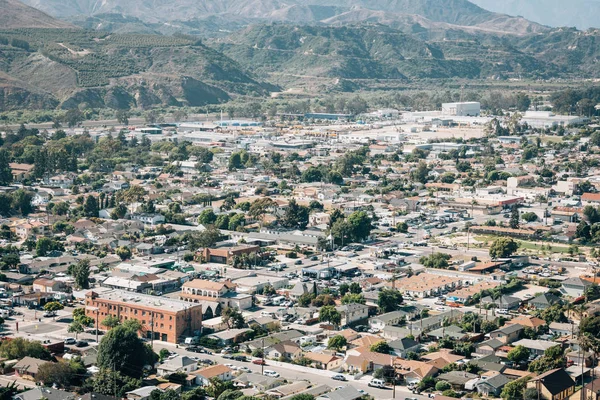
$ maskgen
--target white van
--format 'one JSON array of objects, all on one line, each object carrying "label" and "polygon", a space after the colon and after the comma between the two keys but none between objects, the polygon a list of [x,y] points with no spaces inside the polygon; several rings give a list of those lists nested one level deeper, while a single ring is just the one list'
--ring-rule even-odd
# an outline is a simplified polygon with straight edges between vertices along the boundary
[{"label": "white van", "polygon": [[383,380],[377,379],[372,379],[368,384],[368,386],[373,387],[381,388],[385,387],[385,384]]}]

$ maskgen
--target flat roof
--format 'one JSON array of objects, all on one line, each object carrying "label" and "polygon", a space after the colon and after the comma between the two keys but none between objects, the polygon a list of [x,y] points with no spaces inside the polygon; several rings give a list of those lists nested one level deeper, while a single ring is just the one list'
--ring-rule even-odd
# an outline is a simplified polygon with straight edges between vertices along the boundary
[{"label": "flat roof", "polygon": [[196,304],[166,297],[141,294],[122,290],[114,289],[116,290],[104,291],[105,292],[88,291],[88,293],[93,292],[97,294],[99,299],[122,303],[127,303],[158,310],[162,312],[167,311],[181,311],[200,306]]}]

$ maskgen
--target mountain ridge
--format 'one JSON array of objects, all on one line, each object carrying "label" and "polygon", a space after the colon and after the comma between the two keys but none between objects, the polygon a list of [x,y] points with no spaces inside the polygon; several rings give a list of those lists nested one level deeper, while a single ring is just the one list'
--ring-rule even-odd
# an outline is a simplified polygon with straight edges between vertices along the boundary
[{"label": "mountain ridge", "polygon": [[36,8],[24,4],[16,0],[0,0],[0,10],[3,10],[0,14],[0,26],[4,29],[29,28],[74,28],[75,26],[52,17]]}]

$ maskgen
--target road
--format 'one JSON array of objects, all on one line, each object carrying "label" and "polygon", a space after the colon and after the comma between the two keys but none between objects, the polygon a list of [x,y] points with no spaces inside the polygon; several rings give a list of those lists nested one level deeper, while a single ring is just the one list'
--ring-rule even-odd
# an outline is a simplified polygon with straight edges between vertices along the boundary
[{"label": "road", "polygon": [[[372,396],[376,399],[393,399],[393,391],[390,389],[380,389],[367,386],[372,376],[365,376],[358,380],[354,380],[351,375],[346,375],[349,381],[345,382],[332,380],[330,377],[336,374],[335,372],[319,370],[266,360],[267,364],[264,369],[272,370],[278,372],[280,376],[288,380],[296,381],[305,380],[310,382],[314,385],[324,384],[334,388],[341,386],[351,385],[357,389],[361,389]],[[190,357],[197,357],[201,359],[209,359],[220,364],[231,364],[237,367],[245,366],[255,373],[261,374],[263,368],[250,362],[242,362],[222,358],[219,354],[212,355],[193,353],[169,343],[154,341],[154,351],[159,352],[162,348]],[[396,399],[403,399],[407,397],[414,398],[421,400],[427,399],[427,396],[413,394],[404,386],[396,386]]]}]

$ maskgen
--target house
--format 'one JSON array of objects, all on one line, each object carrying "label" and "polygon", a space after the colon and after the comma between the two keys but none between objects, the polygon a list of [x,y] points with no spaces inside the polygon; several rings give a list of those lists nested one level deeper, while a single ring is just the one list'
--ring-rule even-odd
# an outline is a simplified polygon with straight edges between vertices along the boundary
[{"label": "house", "polygon": [[15,364],[13,367],[15,371],[15,375],[27,379],[31,379],[35,380],[36,375],[39,367],[43,364],[50,362],[48,361],[26,356]]},{"label": "house", "polygon": [[522,339],[513,343],[515,347],[520,345],[525,347],[529,350],[531,354],[538,355],[543,355],[546,350],[553,347],[561,345],[560,344],[553,342],[542,340]]},{"label": "house", "polygon": [[301,380],[279,386],[268,391],[264,393],[270,397],[272,396],[276,398],[280,398],[294,395],[302,392],[309,388],[312,384],[308,381]]},{"label": "house", "polygon": [[18,182],[29,178],[31,174],[35,167],[33,164],[15,163],[9,163],[9,166],[11,169],[13,177],[13,181]]},{"label": "house", "polygon": [[522,325],[516,324],[512,324],[510,325],[506,325],[489,333],[490,338],[495,339],[501,342],[506,345],[511,343],[519,339],[520,334],[523,329]]},{"label": "house", "polygon": [[411,352],[418,352],[421,347],[419,343],[408,337],[403,338],[395,340],[388,343],[392,350],[392,353],[402,358],[406,358],[407,354]]},{"label": "house", "polygon": [[368,318],[369,307],[365,305],[356,303],[352,303],[344,305],[338,306],[337,305],[336,309],[341,315],[341,321],[340,325],[345,326],[362,320]]},{"label": "house", "polygon": [[210,318],[221,314],[221,310],[227,307],[237,308],[241,311],[252,307],[252,295],[243,293],[237,293],[235,284],[228,280],[221,282],[216,282],[200,279],[194,279],[183,284],[180,293],[180,299],[182,300],[196,303],[206,301],[218,302],[219,306],[215,309],[210,311],[211,315],[204,315]]},{"label": "house", "polygon": [[465,384],[469,381],[475,379],[479,377],[479,375],[470,373],[463,371],[454,370],[449,372],[441,374],[437,377],[438,380],[447,382],[454,388],[460,390],[464,389]]},{"label": "house", "polygon": [[402,377],[406,383],[416,383],[427,377],[434,377],[439,371],[439,369],[433,365],[425,362],[413,360],[407,360],[399,358],[394,359],[394,367],[398,375]]},{"label": "house", "polygon": [[165,221],[165,217],[161,214],[156,213],[152,214],[140,213],[136,213],[138,214],[132,214],[131,217],[132,220],[139,221],[145,224],[149,224],[153,226],[159,224],[164,223]]},{"label": "house", "polygon": [[256,373],[243,373],[234,379],[234,383],[242,384],[245,386],[251,386],[260,391],[265,391],[274,388],[283,384],[284,380],[283,378],[276,378],[270,377]]},{"label": "house", "polygon": [[448,338],[457,341],[465,341],[469,339],[469,335],[463,331],[461,327],[454,325],[446,326],[432,331],[427,333],[427,336],[435,340],[439,340],[443,338]]},{"label": "house", "polygon": [[491,298],[493,297],[487,296],[481,299],[481,303],[484,305],[493,305],[497,308],[502,309],[509,309],[507,310],[517,309],[520,305],[521,300],[516,297],[503,295],[497,299]]},{"label": "house", "polygon": [[555,304],[560,304],[561,301],[559,297],[551,293],[546,292],[532,299],[528,303],[537,309],[545,309]]},{"label": "house", "polygon": [[298,358],[302,355],[302,348],[295,343],[291,341],[285,341],[276,344],[270,347],[265,350],[265,356],[272,359],[278,359],[283,358],[289,360],[294,360]]},{"label": "house", "polygon": [[582,296],[587,288],[592,285],[592,282],[586,280],[578,277],[571,277],[562,282],[562,286],[561,290],[570,296],[575,297]]},{"label": "house", "polygon": [[322,399],[337,400],[356,400],[361,398],[365,395],[358,391],[354,386],[346,385],[326,394],[319,397],[319,399],[324,398]]},{"label": "house", "polygon": [[535,389],[540,393],[542,398],[548,400],[563,400],[573,395],[575,388],[575,382],[567,372],[561,368],[548,371],[530,380],[527,384],[527,388],[531,388]]},{"label": "house", "polygon": [[192,372],[192,375],[196,375],[196,384],[202,386],[208,386],[210,383],[210,379],[217,378],[223,381],[228,381],[233,379],[232,370],[228,367],[224,365],[218,364],[219,365],[210,366],[203,369]]},{"label": "house", "polygon": [[573,337],[578,334],[579,330],[579,326],[575,324],[565,323],[552,322],[549,326],[549,331],[552,335],[565,336],[569,336]]},{"label": "house", "polygon": [[595,354],[591,351],[580,352],[579,349],[566,353],[567,363],[575,365],[580,367],[583,363],[587,368],[591,368],[596,365],[595,362],[596,361]]},{"label": "house", "polygon": [[583,391],[583,398],[586,400],[600,400],[600,378],[596,378],[596,379],[591,382],[590,382],[584,386]]},{"label": "house", "polygon": [[50,293],[63,292],[66,290],[66,286],[64,282],[43,278],[39,278],[35,280],[34,279],[32,287],[34,292],[46,293]]},{"label": "house", "polygon": [[381,331],[387,326],[395,326],[406,320],[407,316],[406,312],[398,310],[372,317],[369,320],[369,326],[373,329]]},{"label": "house", "polygon": [[304,358],[311,360],[314,367],[319,369],[334,370],[339,369],[342,365],[344,360],[340,357],[334,355],[319,353],[312,352],[308,352],[304,354]]},{"label": "house", "polygon": [[147,400],[151,397],[150,396],[153,391],[158,390],[158,386],[146,386],[127,392],[126,393],[126,398],[129,400]]},{"label": "house", "polygon": [[511,379],[500,373],[490,378],[480,380],[475,386],[479,394],[490,397],[498,397],[503,388]]},{"label": "house", "polygon": [[484,341],[475,345],[475,353],[483,355],[489,355],[496,354],[496,350],[505,345],[500,340],[496,339],[491,339]]},{"label": "house", "polygon": [[437,360],[442,360],[444,365],[456,363],[467,358],[461,355],[454,354],[448,349],[440,349],[439,351],[422,355],[421,359],[433,365],[437,365],[441,363]]},{"label": "house", "polygon": [[537,330],[546,325],[546,321],[537,317],[521,315],[521,316],[514,318],[510,320],[505,323],[506,325],[513,324],[518,324],[525,328],[530,328],[534,330]]},{"label": "house", "polygon": [[189,374],[194,371],[198,369],[198,365],[197,361],[190,358],[186,356],[177,356],[173,358],[164,362],[157,367],[157,374],[160,376],[166,376],[175,373],[181,373]]}]

